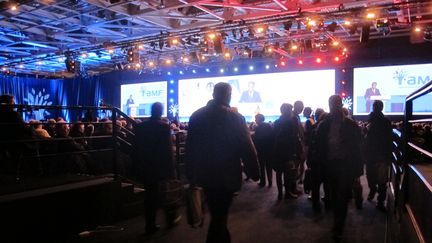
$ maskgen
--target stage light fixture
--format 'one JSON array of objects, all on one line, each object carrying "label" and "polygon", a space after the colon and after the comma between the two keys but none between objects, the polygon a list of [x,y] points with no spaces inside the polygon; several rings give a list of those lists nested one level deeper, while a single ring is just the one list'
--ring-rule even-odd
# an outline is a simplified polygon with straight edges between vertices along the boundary
[{"label": "stage light fixture", "polygon": [[337,41],[333,41],[332,44],[334,46],[338,46],[339,44],[339,42]]},{"label": "stage light fixture", "polygon": [[170,93],[173,94],[174,92],[174,90],[172,89],[170,89]]},{"label": "stage light fixture", "polygon": [[206,36],[210,39],[211,40],[212,40],[216,38],[216,33],[212,33],[214,32],[210,33]]},{"label": "stage light fixture", "polygon": [[298,49],[298,45],[296,44],[294,44],[291,46],[291,50],[295,51],[296,50]]},{"label": "stage light fixture", "polygon": [[370,12],[366,14],[366,18],[368,19],[372,19],[376,18],[376,14],[371,12]]},{"label": "stage light fixture", "polygon": [[335,31],[337,27],[337,23],[336,22],[332,22],[331,24],[327,26],[327,30],[332,32],[336,32]]},{"label": "stage light fixture", "polygon": [[249,70],[252,71],[254,70],[254,66],[249,66]]},{"label": "stage light fixture", "polygon": [[108,49],[108,53],[111,54],[115,53],[114,52],[114,49]]},{"label": "stage light fixture", "polygon": [[341,61],[340,60],[340,59],[337,55],[335,58],[334,56],[334,61],[337,62]]},{"label": "stage light fixture", "polygon": [[87,58],[88,56],[88,54],[86,53],[82,53],[81,56],[83,58]]},{"label": "stage light fixture", "polygon": [[287,61],[286,60],[282,60],[279,62],[280,66],[285,67],[287,65]]},{"label": "stage light fixture", "polygon": [[345,85],[346,83],[343,79],[341,82],[342,85]]},{"label": "stage light fixture", "polygon": [[341,94],[342,97],[345,97],[347,95],[345,94],[347,93],[343,92]]},{"label": "stage light fixture", "polygon": [[176,37],[172,38],[171,39],[169,42],[171,45],[175,46],[179,44],[180,42],[178,38]]},{"label": "stage light fixture", "polygon": [[318,58],[315,59],[315,62],[319,64],[322,63],[322,59],[318,57]]},{"label": "stage light fixture", "polygon": [[220,73],[224,73],[224,69],[222,67],[220,70]]},{"label": "stage light fixture", "polygon": [[258,26],[256,29],[256,33],[263,33],[265,30],[266,29],[262,26]]},{"label": "stage light fixture", "polygon": [[345,26],[351,26],[351,21],[347,20],[345,20],[344,23]]},{"label": "stage light fixture", "polygon": [[[170,80],[170,84],[174,84],[175,81],[174,80]],[[168,75],[171,75],[170,71],[169,73],[168,71]]]},{"label": "stage light fixture", "polygon": [[230,52],[226,51],[224,54],[224,59],[228,60],[229,58],[230,60],[231,56]]},{"label": "stage light fixture", "polygon": [[196,70],[194,69],[193,68],[192,73],[196,74]]},{"label": "stage light fixture", "polygon": [[[171,75],[171,72],[169,71],[168,70],[167,75]],[[172,79],[172,81],[173,81],[173,80]]]},{"label": "stage light fixture", "polygon": [[292,21],[288,21],[284,23],[283,22],[284,29],[287,31],[289,31],[292,26],[293,22]]},{"label": "stage light fixture", "polygon": [[174,101],[175,100],[171,98],[169,101],[171,102],[169,103],[173,103]]},{"label": "stage light fixture", "polygon": [[20,68],[24,68],[24,66],[25,65],[21,64],[17,66]]},{"label": "stage light fixture", "polygon": [[205,69],[206,72],[210,72],[210,69],[208,68]]},{"label": "stage light fixture", "polygon": [[154,67],[155,66],[155,62],[151,61],[150,61],[146,64],[150,67]]},{"label": "stage light fixture", "polygon": [[179,72],[180,75],[183,75],[184,73],[181,69]]},{"label": "stage light fixture", "polygon": [[16,5],[12,5],[10,8],[11,11],[16,11],[18,9]]},{"label": "stage light fixture", "polygon": [[307,26],[311,27],[316,26],[316,21],[312,19],[309,19],[307,23]]},{"label": "stage light fixture", "polygon": [[421,32],[422,29],[419,27],[415,27],[414,30],[416,32]]},{"label": "stage light fixture", "polygon": [[141,66],[141,64],[140,63],[136,63],[135,66],[136,68],[140,68]]},{"label": "stage light fixture", "polygon": [[300,65],[303,65],[304,63],[305,62],[301,59],[296,62]]},{"label": "stage light fixture", "polygon": [[7,71],[7,69],[8,68],[4,67],[3,66],[2,71]]},{"label": "stage light fixture", "polygon": [[236,68],[235,66],[233,70],[235,71],[233,72],[235,72],[239,71],[238,70],[237,66]]},{"label": "stage light fixture", "polygon": [[165,62],[166,65],[171,65],[172,63],[173,62],[169,59],[165,60]]},{"label": "stage light fixture", "polygon": [[144,49],[144,45],[143,44],[139,44],[138,47],[138,49],[143,50]]},{"label": "stage light fixture", "polygon": [[270,69],[270,65],[266,65],[265,67],[267,70]]}]

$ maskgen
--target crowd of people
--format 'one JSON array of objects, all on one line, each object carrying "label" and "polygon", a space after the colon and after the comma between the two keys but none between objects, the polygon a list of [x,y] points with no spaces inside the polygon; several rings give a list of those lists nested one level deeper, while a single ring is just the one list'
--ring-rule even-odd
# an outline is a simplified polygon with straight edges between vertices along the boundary
[{"label": "crowd of people", "polygon": [[[186,175],[191,185],[203,187],[211,217],[206,243],[216,242],[221,243],[230,242],[230,235],[227,226],[229,208],[244,178],[258,181],[260,187],[272,187],[274,177],[278,193],[277,200],[296,199],[303,193],[310,194],[313,209],[318,213],[322,210],[321,201],[323,196],[325,209],[334,212],[333,238],[338,241],[342,238],[349,200],[354,197],[357,209],[362,209],[362,190],[359,177],[366,171],[369,192],[367,200],[372,201],[377,195],[377,210],[386,211],[385,203],[389,168],[393,158],[395,135],[391,129],[402,130],[402,122],[391,123],[382,113],[383,103],[378,100],[374,101],[368,121],[355,121],[342,105],[341,97],[333,94],[329,99],[329,113],[320,108],[314,111],[309,107],[304,107],[303,101],[296,101],[293,105],[285,103],[280,106],[280,118],[273,122],[266,122],[264,114],[256,114],[254,122],[247,123],[242,115],[234,108],[229,106],[231,95],[230,84],[220,83],[214,86],[213,99],[204,107],[195,112],[188,123],[172,122],[162,117],[162,104],[156,102],[152,107],[152,117],[144,122],[136,118],[134,123],[120,117],[114,127],[108,118],[94,119],[88,110],[80,121],[68,123],[61,117],[44,121],[30,120],[25,122],[20,114],[10,106],[2,106],[0,123],[4,127],[0,139],[2,149],[0,157],[9,163],[1,163],[2,173],[15,173],[16,166],[13,162],[36,148],[25,143],[18,145],[10,141],[19,140],[23,141],[36,140],[38,154],[57,154],[55,161],[47,160],[42,171],[47,174],[75,173],[96,174],[111,171],[112,154],[100,152],[114,144],[120,148],[122,173],[139,178],[147,189],[146,212],[146,232],[150,234],[157,231],[159,227],[156,223],[156,213],[158,205],[159,182],[180,176],[175,174],[175,132],[186,133]],[[431,126],[427,123],[413,124],[412,135],[414,143],[421,147],[430,148],[432,144]],[[13,95],[0,95],[0,104],[14,104]],[[121,142],[112,143],[113,133],[131,146],[126,146]]]}]

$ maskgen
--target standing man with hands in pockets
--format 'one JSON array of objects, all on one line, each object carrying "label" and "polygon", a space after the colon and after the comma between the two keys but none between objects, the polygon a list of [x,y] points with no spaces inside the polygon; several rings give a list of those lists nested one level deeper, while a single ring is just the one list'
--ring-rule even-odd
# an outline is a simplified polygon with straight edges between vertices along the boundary
[{"label": "standing man with hands in pockets", "polygon": [[219,83],[214,86],[213,99],[208,102],[206,106],[201,108],[192,114],[190,118],[188,134],[186,144],[186,163],[187,175],[191,183],[203,187],[211,217],[206,243],[231,243],[231,238],[227,227],[228,217],[228,212],[233,200],[234,193],[240,190],[242,181],[242,168],[241,163],[244,163],[247,174],[255,181],[259,181],[259,170],[256,151],[244,119],[240,114],[231,110],[230,105],[232,87],[226,83]]}]

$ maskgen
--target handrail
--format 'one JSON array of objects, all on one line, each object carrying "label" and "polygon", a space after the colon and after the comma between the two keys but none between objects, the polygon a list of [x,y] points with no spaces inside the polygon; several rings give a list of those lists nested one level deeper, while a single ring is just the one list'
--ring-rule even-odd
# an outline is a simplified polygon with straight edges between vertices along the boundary
[{"label": "handrail", "polygon": [[406,97],[406,101],[410,101],[420,96],[424,95],[424,93],[426,93],[430,91],[432,91],[432,80],[431,80],[420,88],[412,93]]},{"label": "handrail", "polygon": [[116,107],[112,107],[112,109],[116,111],[116,113],[120,115],[124,118],[129,122],[133,124],[134,125],[138,124],[137,123],[136,121],[131,118],[126,114],[120,110],[120,109]]},{"label": "handrail", "polygon": [[422,119],[412,120],[407,121],[411,123],[422,122],[432,122],[432,118],[427,118],[426,119]]},{"label": "handrail", "polygon": [[414,144],[410,142],[406,143],[411,147],[424,154],[431,158],[432,158],[432,153],[426,150],[421,148],[422,147],[417,146]]},{"label": "handrail", "polygon": [[422,181],[429,191],[431,194],[432,192],[432,186],[426,179],[422,174],[421,172],[417,170],[414,166],[410,164],[409,167],[409,168],[413,170]]}]

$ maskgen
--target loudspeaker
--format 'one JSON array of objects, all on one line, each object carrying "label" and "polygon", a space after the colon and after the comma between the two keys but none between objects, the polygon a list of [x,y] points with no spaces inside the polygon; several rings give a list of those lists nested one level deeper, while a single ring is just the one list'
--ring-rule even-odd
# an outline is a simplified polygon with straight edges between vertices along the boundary
[{"label": "loudspeaker", "polygon": [[363,25],[362,25],[360,37],[360,43],[365,43],[369,40],[370,30],[370,25],[366,24],[365,24]]}]

